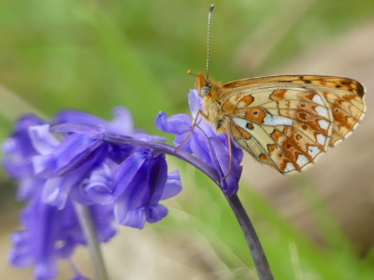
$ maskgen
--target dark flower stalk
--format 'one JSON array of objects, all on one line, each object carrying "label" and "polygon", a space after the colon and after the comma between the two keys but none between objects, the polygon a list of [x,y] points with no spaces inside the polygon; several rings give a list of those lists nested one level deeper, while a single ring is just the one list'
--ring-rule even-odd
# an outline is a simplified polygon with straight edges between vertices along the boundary
[{"label": "dark flower stalk", "polygon": [[[252,255],[257,272],[260,280],[270,280],[274,279],[267,258],[257,234],[250,219],[237,195],[237,194],[228,195],[223,191],[224,195],[238,220]],[[124,143],[141,146],[146,145],[150,148],[160,152],[174,156],[187,162],[204,172],[209,177],[222,189],[222,183],[221,185],[222,178],[217,171],[204,163],[199,159],[189,153],[180,150],[176,151],[174,146],[170,146],[166,144],[152,142],[146,143],[134,139],[119,137],[108,135],[106,140],[120,143]]]},{"label": "dark flower stalk", "polygon": [[[176,136],[174,143],[178,148],[178,152],[174,152],[174,156],[181,158],[197,167],[209,176],[220,188],[236,216],[241,227],[252,255],[256,269],[261,280],[274,280],[273,276],[263,248],[251,221],[246,212],[237,195],[239,181],[242,170],[240,165],[243,155],[241,149],[233,145],[231,151],[228,146],[228,140],[226,135],[217,135],[212,128],[204,119],[198,120],[191,119],[189,116],[181,114],[172,116],[168,118],[165,113],[161,113],[157,116],[156,126],[166,132],[174,133]],[[190,108],[193,118],[196,118],[198,111],[202,109],[201,99],[196,90],[191,90],[189,96],[189,102]],[[191,133],[191,128],[194,122],[199,124]],[[198,163],[196,157],[190,158],[192,154],[196,155],[203,163]],[[230,169],[230,165],[230,152],[232,159],[232,165]],[[182,150],[189,152],[186,154],[182,154]]]}]

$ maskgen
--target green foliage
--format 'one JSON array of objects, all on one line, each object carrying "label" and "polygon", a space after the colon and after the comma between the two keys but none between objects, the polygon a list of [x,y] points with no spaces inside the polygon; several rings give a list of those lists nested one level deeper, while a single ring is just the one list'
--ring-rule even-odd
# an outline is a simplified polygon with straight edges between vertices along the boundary
[{"label": "green foliage", "polygon": [[[109,118],[112,107],[121,105],[131,110],[137,127],[141,127],[152,133],[157,133],[154,124],[156,115],[160,110],[171,114],[187,112],[187,93],[194,83],[195,78],[185,74],[188,68],[195,73],[205,70],[206,30],[207,13],[210,2],[194,0],[184,1],[110,1],[56,0],[40,1],[2,0],[0,4],[0,83],[24,100],[29,107],[2,95],[2,104],[0,124],[3,128],[0,132],[1,141],[10,132],[12,122],[16,116],[30,110],[34,107],[49,117],[61,109],[71,108],[84,110]],[[271,68],[282,64],[294,55],[315,44],[330,40],[353,25],[357,25],[374,14],[374,1],[368,0],[293,1],[259,0],[235,1],[217,1],[213,20],[212,41],[211,75],[218,80],[226,81],[258,74],[273,74]],[[284,220],[275,209],[254,192],[245,188],[241,193],[265,247],[276,279],[324,279],[329,280],[372,279],[374,258],[372,253],[364,260],[359,259],[335,224],[324,208],[319,209],[320,224],[330,247],[323,249],[318,247]],[[216,186],[199,174],[195,189],[190,182],[184,184],[185,189],[180,200],[181,211],[185,211],[188,218],[178,222],[172,217],[164,222],[175,228],[174,233],[188,227],[201,233],[211,245],[228,268],[233,270],[252,265],[246,244],[234,217]],[[259,66],[246,74],[240,67],[240,51],[254,55],[270,45],[274,45]],[[248,41],[254,41],[257,49],[246,49]],[[309,188],[308,183],[299,182],[301,186]],[[281,31],[282,37],[276,36]]]}]

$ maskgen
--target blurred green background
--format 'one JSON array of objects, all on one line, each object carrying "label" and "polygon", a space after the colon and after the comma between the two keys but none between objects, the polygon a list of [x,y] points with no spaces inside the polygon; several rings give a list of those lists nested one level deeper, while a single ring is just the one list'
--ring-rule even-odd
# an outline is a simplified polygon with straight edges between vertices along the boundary
[{"label": "blurred green background", "polygon": [[[60,0],[36,1],[0,0],[0,84],[9,90],[8,94],[1,90],[0,112],[1,142],[10,133],[16,117],[30,110],[36,110],[49,117],[62,109],[71,108],[83,110],[110,119],[112,107],[125,106],[132,112],[136,128],[145,128],[150,133],[162,134],[155,129],[155,117],[160,110],[169,114],[188,113],[187,93],[194,86],[195,78],[185,73],[189,68],[195,73],[205,70],[207,14],[211,1],[192,0],[186,1],[126,1],[110,0],[106,1]],[[374,1],[370,0],[299,0],[243,0],[221,1],[217,0],[213,20],[211,46],[211,77],[224,82],[252,76],[274,74],[271,69],[278,68],[296,55],[315,45],[331,41],[352,26],[357,26],[374,16]],[[192,240],[197,236],[212,248],[216,255],[218,264],[201,270],[207,272],[206,276],[197,279],[218,279],[211,268],[226,269],[231,272],[220,279],[256,279],[254,271],[249,277],[247,272],[252,269],[250,256],[236,222],[218,190],[199,173],[193,181],[185,179],[192,172],[190,168],[182,165],[184,185],[183,194],[171,208],[171,216],[155,228],[158,242],[172,239],[179,246],[176,238]],[[264,242],[276,279],[374,279],[373,253],[361,260],[352,249],[348,241],[336,231],[339,248],[319,248],[305,236],[291,227],[262,197],[247,188],[242,194],[249,208],[250,215],[254,216],[260,235]],[[12,217],[14,188],[2,175],[3,184],[0,209]],[[249,56],[254,64],[242,66]],[[166,279],[161,275],[155,275],[153,279]],[[172,165],[180,167],[181,163],[173,161]],[[190,279],[181,275],[179,279]],[[3,227],[5,232],[11,229]]]}]

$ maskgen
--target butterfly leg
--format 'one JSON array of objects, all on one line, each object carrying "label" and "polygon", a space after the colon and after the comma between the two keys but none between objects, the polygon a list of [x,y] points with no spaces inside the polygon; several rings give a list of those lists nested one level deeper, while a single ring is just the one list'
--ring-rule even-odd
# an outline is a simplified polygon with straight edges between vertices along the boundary
[{"label": "butterfly leg", "polygon": [[[195,128],[199,125],[202,120],[203,119],[198,117],[201,115],[204,118],[208,120],[209,120],[209,115],[204,112],[205,111],[199,110],[197,114],[191,127],[191,130],[186,138],[175,150],[176,151],[182,147],[188,140],[192,135],[194,131]],[[219,130],[222,130],[226,132],[228,139],[229,160],[229,169],[227,173],[222,179],[225,180],[230,174],[232,170],[232,148],[231,135],[230,130],[228,126],[225,126],[220,128]]]},{"label": "butterfly leg", "polygon": [[229,158],[229,169],[226,175],[223,177],[221,178],[224,180],[229,176],[232,170],[232,148],[231,135],[229,127],[225,126],[226,127],[222,127],[219,129],[225,130],[227,135],[228,140]]},{"label": "butterfly leg", "polygon": [[183,142],[177,147],[176,146],[175,152],[176,152],[184,145],[185,145],[188,140],[192,135],[194,131],[195,127],[197,127],[200,123],[202,120],[202,118],[199,119],[199,115],[203,116],[204,118],[208,118],[208,115],[206,114],[200,109],[196,115],[196,116],[193,123],[191,127],[191,129],[189,133]]}]

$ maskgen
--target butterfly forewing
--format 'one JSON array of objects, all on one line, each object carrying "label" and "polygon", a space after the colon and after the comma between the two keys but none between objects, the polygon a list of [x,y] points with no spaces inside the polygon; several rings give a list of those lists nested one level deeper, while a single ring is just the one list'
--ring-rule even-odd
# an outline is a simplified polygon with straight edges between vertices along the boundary
[{"label": "butterfly forewing", "polygon": [[321,85],[326,86],[332,88],[340,88],[347,91],[352,92],[362,98],[365,91],[363,85],[357,81],[352,79],[331,76],[315,75],[279,75],[275,76],[269,76],[243,79],[230,82],[223,85],[223,89],[231,89],[249,85],[260,84],[260,85],[282,83],[308,84],[315,85]]},{"label": "butterfly forewing", "polygon": [[303,75],[275,76],[239,80],[227,83],[223,85],[206,79],[200,73],[198,80],[198,89],[207,84],[211,85],[211,92],[204,97],[205,110],[209,120],[216,124],[216,128],[228,127],[234,139],[247,151],[260,162],[268,164],[283,173],[299,171],[314,162],[317,157],[329,147],[348,136],[363,116],[365,106],[363,101],[364,89],[360,83],[352,79],[324,76]]}]

